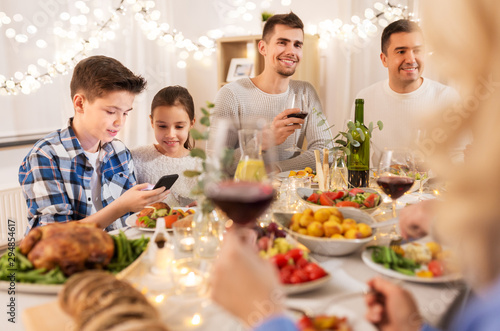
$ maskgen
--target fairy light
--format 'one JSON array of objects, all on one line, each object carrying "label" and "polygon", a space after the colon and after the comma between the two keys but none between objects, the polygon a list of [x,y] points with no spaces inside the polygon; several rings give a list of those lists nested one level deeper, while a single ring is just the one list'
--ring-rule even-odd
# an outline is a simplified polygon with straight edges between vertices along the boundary
[{"label": "fairy light", "polygon": [[[68,74],[71,69],[92,50],[99,48],[103,42],[115,39],[120,17],[128,13],[134,17],[147,39],[153,41],[162,46],[174,46],[180,50],[177,68],[184,69],[187,65],[186,61],[191,55],[194,60],[200,61],[213,55],[215,51],[215,40],[226,35],[221,29],[210,30],[204,35],[192,40],[184,36],[182,32],[173,28],[167,23],[161,21],[162,13],[156,9],[156,1],[121,0],[117,7],[107,14],[101,9],[90,9],[85,2],[80,0],[73,3],[77,11],[74,15],[63,11],[56,17],[60,20],[55,22],[52,31],[55,36],[71,40],[73,44],[65,54],[56,54],[54,61],[50,62],[44,59],[38,59],[35,64],[28,65],[26,72],[17,71],[10,79],[0,74],[0,95],[29,94],[45,84],[52,83],[53,77]],[[385,4],[377,1],[372,8],[366,8],[361,16],[355,15],[350,18],[350,23],[345,23],[338,19],[321,21],[316,25],[305,25],[305,33],[319,35],[319,49],[327,49],[330,41],[335,38],[348,42],[357,38],[366,39],[374,36],[378,30],[377,26],[384,27],[394,20],[404,18],[413,19],[414,13],[408,13],[407,6],[395,5],[386,0]],[[11,19],[5,12],[0,12],[0,28],[5,26],[5,37],[23,45],[38,33],[38,27],[24,23],[23,31],[14,24],[26,22],[21,14],[14,14]],[[246,22],[261,18],[253,11],[266,9],[270,7],[272,0],[253,1],[243,0],[234,0],[232,4],[234,8],[225,14],[231,18],[240,18]],[[243,35],[249,33],[242,26],[228,25],[224,28],[228,34]],[[36,39],[35,46],[42,49],[48,48],[48,43],[42,39]],[[282,6],[291,6],[292,0],[281,0]],[[88,39],[79,37],[81,32],[87,32]],[[45,70],[39,71],[37,65]]]}]

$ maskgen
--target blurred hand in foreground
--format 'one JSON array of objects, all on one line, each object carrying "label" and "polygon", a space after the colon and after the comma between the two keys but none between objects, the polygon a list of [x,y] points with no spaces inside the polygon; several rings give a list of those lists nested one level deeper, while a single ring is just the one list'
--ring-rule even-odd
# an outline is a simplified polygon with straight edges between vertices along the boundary
[{"label": "blurred hand in foreground", "polygon": [[277,272],[272,264],[258,256],[255,247],[254,230],[241,228],[237,230],[229,230],[225,235],[221,250],[212,272],[211,285],[212,291],[211,296],[214,301],[250,326],[254,326],[264,321],[269,317],[283,312],[283,294],[280,289]]},{"label": "blurred hand in foreground", "polygon": [[376,325],[380,331],[416,331],[420,330],[423,323],[416,304],[410,293],[402,288],[386,280],[379,278],[369,280],[368,284],[372,290],[365,298],[367,306],[367,311],[366,316],[367,320]]},{"label": "blurred hand in foreground", "polygon": [[399,223],[401,234],[404,239],[413,238],[418,238],[426,236],[430,231],[432,221],[433,217],[433,205],[437,202],[430,200],[425,200],[419,203],[407,206],[401,210],[399,217]]}]

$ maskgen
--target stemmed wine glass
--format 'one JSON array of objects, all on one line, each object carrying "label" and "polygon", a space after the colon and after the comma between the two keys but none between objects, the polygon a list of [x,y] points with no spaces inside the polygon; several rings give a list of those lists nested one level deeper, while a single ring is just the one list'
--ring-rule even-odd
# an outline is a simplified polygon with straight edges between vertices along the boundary
[{"label": "stemmed wine glass", "polygon": [[[286,117],[290,118],[299,118],[304,119],[308,116],[307,101],[306,95],[302,93],[298,93],[290,92],[287,98],[286,107],[285,109],[299,108],[301,112],[291,114]],[[299,152],[303,150],[297,146],[297,131],[300,129],[296,129],[294,132],[293,142],[293,146],[290,147],[284,150],[288,151]]]},{"label": "stemmed wine glass", "polygon": [[403,149],[385,149],[382,153],[378,167],[378,174],[377,183],[382,190],[391,198],[392,206],[392,214],[395,219],[396,215],[396,200],[402,196],[411,188],[414,183],[414,178],[411,176],[415,174],[415,166],[412,154],[409,150]]},{"label": "stemmed wine glass", "polygon": [[[238,130],[228,123],[225,127],[219,126],[215,134],[219,136],[215,139],[216,143],[212,145],[214,152],[210,161],[218,165],[207,169],[209,172],[218,169],[220,173],[216,175],[209,175],[210,179],[205,186],[205,195],[232,220],[235,227],[242,226],[252,227],[258,217],[266,211],[275,197],[275,193],[272,183],[272,174],[275,151],[268,127],[260,120],[253,123],[245,123],[246,127]],[[238,160],[238,154],[227,138],[236,133],[241,140],[239,143],[241,155]],[[262,135],[266,136],[266,153],[261,153]],[[233,178],[233,172],[237,165],[237,176]]]}]

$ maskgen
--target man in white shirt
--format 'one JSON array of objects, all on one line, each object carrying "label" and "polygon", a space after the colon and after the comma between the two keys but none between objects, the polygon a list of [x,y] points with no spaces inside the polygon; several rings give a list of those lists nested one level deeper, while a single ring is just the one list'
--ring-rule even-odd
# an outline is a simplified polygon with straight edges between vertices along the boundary
[{"label": "man in white shirt", "polygon": [[[322,111],[320,100],[314,88],[309,82],[290,80],[302,58],[302,49],[304,37],[303,24],[299,17],[292,13],[275,15],[268,19],[264,28],[262,38],[258,45],[258,51],[264,57],[265,63],[263,72],[253,78],[243,78],[222,87],[217,94],[210,131],[216,133],[222,119],[230,119],[234,124],[236,129],[245,128],[258,119],[263,118],[270,124],[276,146],[278,162],[276,164],[280,171],[284,171],[308,167],[315,168],[315,159],[313,150],[317,149],[322,150],[330,136],[328,122],[318,128],[317,123],[321,121],[317,113]],[[290,93],[302,94],[306,96],[308,114],[306,120],[287,116],[299,112],[300,106],[285,110],[287,99]],[[301,154],[289,150],[294,144],[294,130],[297,130],[298,142],[307,139],[308,146],[306,151]],[[238,139],[235,129],[229,135],[227,141],[229,146],[235,149],[235,159],[239,160]],[[264,138],[263,149],[266,149],[267,140]]]},{"label": "man in white shirt", "polygon": [[[420,129],[419,123],[421,119],[437,110],[455,103],[459,101],[459,94],[452,88],[426,78],[422,77],[424,66],[424,39],[422,31],[417,23],[407,20],[398,20],[387,26],[382,33],[380,57],[383,65],[388,69],[388,80],[378,82],[360,91],[356,97],[364,100],[364,121],[366,125],[370,122],[382,121],[384,125],[383,130],[374,132],[371,140],[372,154],[372,159],[376,161],[384,148],[396,148],[410,147],[424,150],[425,142],[429,143],[428,139],[433,139],[430,133]],[[350,118],[354,119],[354,113]]]}]

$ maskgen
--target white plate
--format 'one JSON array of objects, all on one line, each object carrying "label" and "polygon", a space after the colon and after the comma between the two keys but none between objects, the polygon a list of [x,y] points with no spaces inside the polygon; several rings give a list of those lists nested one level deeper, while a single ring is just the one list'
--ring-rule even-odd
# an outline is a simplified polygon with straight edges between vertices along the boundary
[{"label": "white plate", "polygon": [[[125,221],[128,226],[136,228],[142,231],[150,232],[154,232],[156,228],[152,228],[140,227],[136,225],[137,215],[139,213],[135,213],[131,215]],[[171,209],[175,210],[188,211],[186,210],[193,209],[195,208],[178,207],[174,207]],[[170,228],[167,228],[166,231],[174,231]]]},{"label": "white plate", "polygon": [[[288,295],[302,293],[318,289],[327,283],[331,280],[331,276],[325,269],[326,275],[323,277],[315,280],[297,284],[281,284],[284,293]],[[294,248],[298,247],[310,252],[310,250],[299,242],[294,238],[287,234],[286,239]],[[309,253],[308,261],[315,263],[319,266],[324,269],[316,259],[312,258]]]},{"label": "white plate", "polygon": [[384,275],[394,278],[402,280],[420,283],[441,283],[454,281],[458,280],[462,278],[460,274],[456,273],[449,274],[439,277],[428,278],[424,277],[412,276],[403,274],[393,270],[385,268],[383,265],[376,263],[372,260],[372,251],[367,249],[362,252],[361,257],[365,264],[372,269]]}]

